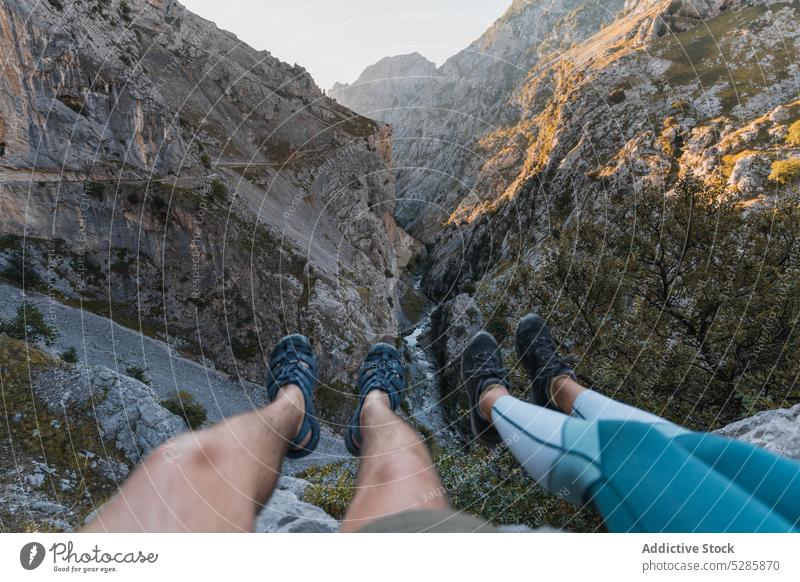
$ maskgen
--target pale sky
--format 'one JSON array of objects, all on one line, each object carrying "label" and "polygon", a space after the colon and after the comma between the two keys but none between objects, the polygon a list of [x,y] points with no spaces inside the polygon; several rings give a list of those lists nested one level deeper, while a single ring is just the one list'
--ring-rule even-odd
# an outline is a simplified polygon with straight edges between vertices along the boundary
[{"label": "pale sky", "polygon": [[438,65],[480,36],[510,5],[511,0],[307,0],[181,0],[188,9],[236,34],[240,39],[259,50],[267,50],[274,56],[291,64],[296,63],[306,68],[321,88],[328,89],[337,81],[353,82],[365,67],[385,56],[404,54],[417,51]]}]

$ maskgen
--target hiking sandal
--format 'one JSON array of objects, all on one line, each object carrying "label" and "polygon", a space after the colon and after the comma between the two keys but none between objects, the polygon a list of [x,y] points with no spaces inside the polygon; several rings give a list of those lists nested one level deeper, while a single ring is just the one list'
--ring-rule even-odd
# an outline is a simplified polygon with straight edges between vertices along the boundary
[{"label": "hiking sandal", "polygon": [[[318,364],[309,340],[304,335],[294,334],[285,337],[277,344],[272,353],[267,374],[267,392],[270,402],[274,401],[281,387],[291,384],[297,385],[303,394],[305,406],[305,416],[299,432],[292,440],[287,454],[288,458],[301,458],[311,453],[317,446],[320,436],[320,425],[314,414],[313,395],[318,376]],[[301,444],[311,435],[306,445]]]},{"label": "hiking sandal", "polygon": [[398,350],[386,343],[378,343],[370,349],[362,365],[359,375],[358,385],[359,399],[358,405],[347,429],[344,438],[348,451],[355,456],[359,456],[361,447],[360,416],[367,394],[374,390],[382,390],[388,395],[390,408],[394,411],[399,407],[402,402],[406,390],[402,356]]}]

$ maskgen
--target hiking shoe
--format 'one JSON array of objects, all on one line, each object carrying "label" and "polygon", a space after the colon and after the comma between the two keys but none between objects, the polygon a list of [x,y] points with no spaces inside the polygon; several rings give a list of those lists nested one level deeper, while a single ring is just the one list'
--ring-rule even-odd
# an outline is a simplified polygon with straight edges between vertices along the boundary
[{"label": "hiking shoe", "polygon": [[358,384],[359,402],[345,434],[345,443],[349,452],[355,456],[359,456],[361,447],[360,418],[364,402],[368,393],[374,390],[384,391],[388,395],[390,408],[394,411],[399,407],[403,400],[406,388],[405,379],[405,372],[402,355],[398,350],[386,343],[378,343],[370,349],[361,367]]},{"label": "hiking shoe", "polygon": [[482,330],[472,338],[462,355],[461,364],[461,381],[469,399],[471,425],[474,436],[484,444],[491,447],[499,444],[502,439],[492,423],[481,415],[479,407],[480,396],[486,388],[492,385],[500,385],[509,388],[506,378],[508,371],[503,365],[500,349],[493,336]]},{"label": "hiking shoe", "polygon": [[560,410],[552,399],[550,388],[553,377],[566,375],[576,380],[575,372],[567,363],[566,359],[556,351],[555,344],[548,326],[541,317],[535,314],[529,314],[520,321],[517,327],[515,341],[516,352],[522,364],[532,381],[532,385],[530,393],[530,401],[535,404],[556,410]]}]

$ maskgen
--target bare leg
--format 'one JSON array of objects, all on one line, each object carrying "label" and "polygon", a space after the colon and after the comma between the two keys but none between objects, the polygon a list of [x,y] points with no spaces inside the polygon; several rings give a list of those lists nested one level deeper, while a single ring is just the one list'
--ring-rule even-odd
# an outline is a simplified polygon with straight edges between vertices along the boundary
[{"label": "bare leg", "polygon": [[290,384],[281,390],[273,403],[264,408],[228,419],[206,430],[182,435],[163,445],[153,452],[125,483],[118,494],[83,531],[90,532],[115,532],[252,531],[255,517],[274,489],[289,442],[299,432],[304,416],[304,398],[299,388]]},{"label": "bare leg", "polygon": [[361,458],[358,475],[356,493],[342,525],[342,532],[353,532],[378,519],[404,511],[428,509],[437,510],[450,508],[428,450],[412,428],[395,415],[390,408],[388,398],[384,392],[376,390],[366,396],[361,415]]},{"label": "bare leg", "polygon": [[634,421],[648,423],[673,424],[668,421],[656,415],[605,396],[593,390],[585,388],[567,376],[561,376],[553,379],[551,386],[553,399],[562,411],[585,420],[605,420]]},{"label": "bare leg", "polygon": [[517,460],[526,470],[544,489],[555,493],[557,488],[551,482],[551,474],[565,450],[563,443],[563,431],[567,423],[577,423],[588,424],[583,421],[553,410],[513,398],[502,385],[489,386],[480,396],[479,405],[481,415],[491,421]]},{"label": "bare leg", "polygon": [[553,400],[560,409],[567,414],[572,414],[574,404],[579,395],[587,389],[568,376],[557,376],[552,379],[550,389]]}]

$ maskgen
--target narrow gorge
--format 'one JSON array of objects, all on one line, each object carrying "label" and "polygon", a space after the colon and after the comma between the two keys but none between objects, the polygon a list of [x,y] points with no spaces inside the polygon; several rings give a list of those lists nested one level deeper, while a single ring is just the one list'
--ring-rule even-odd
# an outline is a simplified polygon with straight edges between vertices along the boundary
[{"label": "narrow gorge", "polygon": [[265,404],[264,368],[273,345],[288,332],[309,335],[322,365],[316,405],[324,425],[321,446],[307,459],[287,462],[277,491],[256,522],[256,531],[335,531],[354,488],[356,466],[340,439],[355,403],[354,378],[371,343],[387,340],[405,351],[410,391],[402,413],[427,441],[453,506],[507,527],[595,531],[604,527],[594,511],[553,500],[519,469],[508,452],[491,453],[471,441],[467,403],[458,383],[458,360],[468,337],[483,328],[498,337],[518,395],[528,390],[511,345],[515,320],[531,310],[546,315],[585,384],[697,430],[717,430],[799,459],[800,339],[794,325],[800,312],[796,227],[800,214],[800,1],[768,0],[517,0],[481,37],[438,67],[418,53],[387,57],[367,68],[355,82],[321,90],[306,70],[254,49],[172,0],[4,0],[0,16],[0,274],[0,360],[6,421],[0,443],[0,526],[3,531],[74,531],[109,498],[141,458],[169,437]]}]

